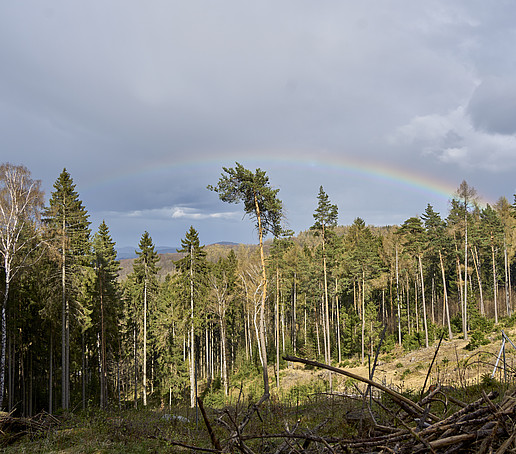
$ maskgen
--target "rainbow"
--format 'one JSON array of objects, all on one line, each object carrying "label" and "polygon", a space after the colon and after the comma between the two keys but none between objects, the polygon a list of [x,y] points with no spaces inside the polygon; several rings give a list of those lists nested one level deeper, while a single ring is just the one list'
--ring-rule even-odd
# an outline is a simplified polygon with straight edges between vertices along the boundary
[{"label": "rainbow", "polygon": [[260,167],[269,173],[274,167],[294,171],[303,169],[308,170],[312,169],[321,172],[348,174],[360,176],[375,181],[383,181],[401,187],[436,196],[440,199],[448,200],[452,198],[460,182],[456,181],[451,184],[436,177],[427,175],[403,168],[391,166],[385,163],[362,160],[348,156],[338,156],[322,153],[318,156],[299,153],[293,158],[290,153],[258,153],[254,152],[251,158],[243,158],[235,153],[226,155],[193,159],[181,158],[168,158],[152,162],[143,166],[121,169],[118,173],[105,176],[100,176],[86,184],[86,189],[116,185],[116,182],[139,176],[166,173],[171,171],[178,172],[203,168],[216,171],[217,178],[223,166],[230,167],[237,161],[250,168]]}]

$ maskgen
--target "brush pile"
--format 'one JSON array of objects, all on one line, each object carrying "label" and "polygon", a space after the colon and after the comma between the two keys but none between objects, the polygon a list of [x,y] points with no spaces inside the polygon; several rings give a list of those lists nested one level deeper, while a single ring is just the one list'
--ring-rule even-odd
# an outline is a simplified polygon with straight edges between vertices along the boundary
[{"label": "brush pile", "polygon": [[[370,435],[366,438],[345,438],[317,436],[313,433],[299,434],[283,434],[292,441],[291,445],[294,449],[282,451],[287,452],[307,451],[308,445],[315,443],[318,447],[312,446],[312,452],[351,453],[455,453],[492,453],[501,454],[505,452],[515,452],[516,422],[516,390],[507,392],[498,403],[493,402],[498,396],[495,391],[487,394],[483,391],[480,399],[466,405],[449,397],[463,408],[442,419],[430,412],[432,402],[439,401],[443,402],[448,401],[448,397],[439,385],[416,404],[394,391],[385,389],[382,385],[343,370],[312,361],[289,357],[288,360],[325,368],[359,380],[388,393],[391,399],[402,411],[394,411],[384,408],[392,414],[392,425],[380,425],[376,423],[371,412],[372,425]],[[298,442],[304,438],[303,444]]]},{"label": "brush pile", "polygon": [[[295,453],[330,453],[334,454],[363,453],[397,453],[401,454],[426,453],[497,453],[516,452],[516,390],[505,392],[501,399],[497,392],[482,392],[481,397],[472,403],[466,404],[447,394],[451,390],[437,386],[417,403],[383,385],[344,370],[313,361],[287,356],[286,360],[326,369],[360,381],[368,385],[367,391],[363,393],[362,411],[355,411],[349,424],[355,423],[359,413],[361,429],[355,437],[339,437],[339,433],[323,434],[320,427],[310,429],[302,426],[299,421],[295,426],[281,433],[244,433],[245,424],[238,424],[234,417],[229,423],[218,419],[217,423],[222,423],[231,434],[223,443],[214,434],[204,410],[203,416],[210,433],[213,449],[202,449],[206,452],[241,452],[247,454],[269,452],[278,454]],[[385,398],[373,400],[383,413],[382,424],[378,423],[367,395],[369,387],[378,389]],[[443,407],[445,411],[439,417],[431,411]],[[344,422],[348,421],[347,415],[343,413],[341,417]],[[459,410],[451,410],[450,402]]]},{"label": "brush pile", "polygon": [[402,427],[393,431],[389,434],[363,439],[347,439],[335,440],[333,452],[380,453],[415,453],[419,452],[446,453],[458,452],[463,453],[482,453],[495,452],[499,454],[506,452],[513,452],[513,445],[516,434],[515,420],[516,414],[516,392],[508,393],[498,405],[491,401],[498,396],[492,392],[473,402],[442,420],[431,423],[424,422],[425,413],[414,419],[414,423],[400,421]]},{"label": "brush pile", "polygon": [[0,413],[0,446],[6,446],[13,443],[24,435],[34,436],[47,431],[60,424],[59,420],[53,416],[45,412],[41,412],[33,417],[28,418],[24,417],[15,417],[10,413]]}]

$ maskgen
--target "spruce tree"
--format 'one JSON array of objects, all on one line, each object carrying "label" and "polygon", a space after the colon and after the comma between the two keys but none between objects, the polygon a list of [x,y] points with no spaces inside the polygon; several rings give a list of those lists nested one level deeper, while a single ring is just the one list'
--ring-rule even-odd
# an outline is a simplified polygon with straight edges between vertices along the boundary
[{"label": "spruce tree", "polygon": [[76,187],[69,173],[64,169],[54,184],[54,191],[44,212],[44,221],[48,229],[50,243],[55,251],[58,258],[57,262],[60,269],[61,291],[61,324],[62,328],[61,343],[62,366],[61,375],[62,392],[61,405],[64,410],[68,410],[70,401],[70,347],[71,303],[76,300],[75,296],[79,283],[77,279],[82,267],[87,264],[90,248],[89,238],[90,232],[87,212],[75,189]]},{"label": "spruce tree", "polygon": [[197,391],[196,356],[196,328],[199,324],[198,315],[203,309],[199,301],[202,297],[206,286],[206,272],[207,268],[205,247],[200,245],[198,232],[191,226],[184,239],[181,240],[182,248],[177,251],[185,256],[176,263],[179,272],[181,273],[183,285],[183,294],[189,306],[189,342],[190,348],[189,352],[190,382],[190,405],[193,409],[196,405]]},{"label": "spruce tree", "polygon": [[117,277],[120,266],[115,248],[115,244],[110,235],[108,225],[103,221],[93,239],[93,266],[95,273],[93,316],[96,322],[96,326],[100,339],[100,407],[103,409],[107,408],[108,398],[107,367],[108,348],[112,352],[116,345],[118,334],[117,320],[119,316],[119,309],[120,291]]},{"label": "spruce tree", "polygon": [[142,303],[143,321],[143,374],[142,378],[143,390],[143,405],[147,406],[147,332],[148,328],[147,323],[149,298],[156,294],[158,290],[157,274],[160,268],[157,265],[159,258],[149,233],[145,231],[141,238],[139,245],[139,250],[136,251],[137,257],[134,262],[133,267],[133,272],[131,276],[137,292],[138,300]]}]

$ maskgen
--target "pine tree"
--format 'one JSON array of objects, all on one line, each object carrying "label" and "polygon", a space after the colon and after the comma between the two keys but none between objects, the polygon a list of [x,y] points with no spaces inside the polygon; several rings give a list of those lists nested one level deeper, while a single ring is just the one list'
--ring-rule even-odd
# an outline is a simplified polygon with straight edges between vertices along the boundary
[{"label": "pine tree", "polygon": [[320,186],[318,197],[318,205],[313,215],[315,222],[311,229],[316,235],[320,235],[322,240],[323,277],[324,291],[324,322],[325,320],[324,328],[326,333],[324,337],[325,339],[325,360],[328,365],[331,361],[330,329],[329,318],[328,286],[327,273],[327,262],[326,245],[331,229],[337,225],[338,213],[337,205],[331,204],[328,196],[324,191],[322,186]]},{"label": "pine tree", "polygon": [[347,263],[347,270],[354,288],[356,284],[358,291],[354,304],[361,320],[361,359],[363,364],[365,357],[366,309],[366,295],[370,295],[371,291],[368,291],[369,281],[378,276],[382,269],[382,263],[378,252],[380,244],[377,238],[374,237],[370,229],[365,224],[364,220],[360,218],[356,218],[350,227],[346,236],[345,240],[347,255],[346,259]]},{"label": "pine tree", "polygon": [[437,251],[439,258],[439,265],[443,287],[443,320],[445,317],[448,330],[449,339],[453,338],[450,315],[449,302],[446,275],[443,256],[447,256],[450,248],[449,240],[446,234],[446,225],[437,212],[433,209],[432,205],[428,204],[424,214],[421,217],[424,222],[428,243],[428,247],[430,254],[435,255],[436,251]]},{"label": "pine tree", "polygon": [[426,234],[421,221],[420,217],[411,217],[405,221],[398,232],[404,239],[403,245],[407,251],[415,257],[418,263],[420,275],[424,328],[425,336],[425,345],[428,349],[429,344],[428,337],[428,327],[425,294],[425,284],[423,272],[422,256],[427,247],[427,243]]},{"label": "pine tree", "polygon": [[493,298],[495,323],[498,323],[498,278],[496,270],[496,263],[497,265],[496,254],[497,250],[502,249],[503,245],[504,229],[500,218],[495,210],[488,204],[481,212],[482,227],[484,240],[487,242],[491,251],[492,271],[493,285]]},{"label": "pine tree", "polygon": [[283,215],[283,209],[282,202],[276,197],[280,189],[272,189],[265,172],[260,169],[256,169],[255,173],[246,169],[237,162],[234,168],[223,168],[224,172],[215,187],[211,185],[207,188],[218,193],[221,200],[225,202],[234,203],[243,202],[245,213],[255,219],[258,233],[260,255],[262,271],[262,299],[260,309],[260,329],[261,359],[264,383],[264,393],[258,404],[259,405],[269,398],[269,389],[267,365],[267,356],[265,338],[265,306],[267,294],[267,281],[265,260],[263,244],[263,240],[268,232],[278,237],[282,231],[280,222]]},{"label": "pine tree", "polygon": [[69,173],[64,169],[54,184],[54,190],[49,201],[49,205],[44,212],[44,221],[48,228],[51,243],[59,258],[59,262],[61,281],[61,322],[62,330],[61,342],[62,368],[61,372],[62,378],[62,391],[61,405],[64,410],[68,410],[70,401],[70,328],[71,322],[70,315],[71,303],[75,300],[74,295],[77,291],[78,283],[77,278],[82,267],[86,264],[90,250],[89,238],[90,234],[88,215],[75,189],[75,185]]}]

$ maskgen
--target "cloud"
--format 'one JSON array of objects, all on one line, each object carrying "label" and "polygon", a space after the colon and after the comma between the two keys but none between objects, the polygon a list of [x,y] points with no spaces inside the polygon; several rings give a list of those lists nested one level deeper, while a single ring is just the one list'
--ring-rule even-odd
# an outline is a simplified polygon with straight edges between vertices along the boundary
[{"label": "cloud", "polygon": [[512,135],[516,134],[516,82],[514,78],[500,77],[488,77],[478,86],[468,104],[467,111],[471,118],[471,120],[476,129],[489,133],[505,135]]},{"label": "cloud", "polygon": [[112,217],[138,219],[146,219],[150,221],[169,220],[176,220],[180,219],[193,220],[222,219],[232,219],[238,217],[239,214],[235,212],[216,212],[212,213],[202,212],[193,208],[181,206],[176,206],[172,207],[166,207],[150,209],[135,210],[122,212],[118,211],[110,211],[105,213]]},{"label": "cloud", "polygon": [[[460,106],[446,114],[434,114],[415,117],[407,124],[399,128],[390,139],[391,143],[404,146],[425,157],[447,164],[453,164],[463,169],[477,169],[495,172],[511,169],[516,169],[516,133],[505,133],[499,132],[505,129],[495,116],[484,115],[482,121],[480,112],[476,118],[469,114],[470,109]],[[484,128],[482,124],[487,124],[489,117],[492,121],[491,126]]]}]

